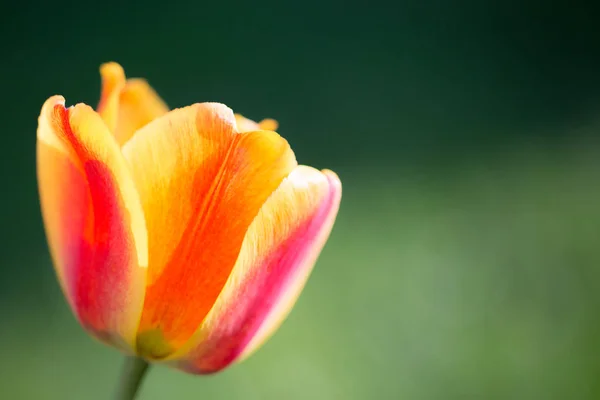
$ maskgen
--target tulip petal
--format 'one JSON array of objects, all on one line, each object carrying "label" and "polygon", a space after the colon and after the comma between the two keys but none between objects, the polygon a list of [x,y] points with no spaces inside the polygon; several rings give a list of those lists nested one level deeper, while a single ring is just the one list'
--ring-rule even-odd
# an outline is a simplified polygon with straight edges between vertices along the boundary
[{"label": "tulip petal", "polygon": [[266,202],[247,232],[239,257],[226,285],[206,318],[191,340],[169,358],[168,362],[177,367],[192,373],[210,373],[218,371],[234,362],[242,360],[255,350],[278,328],[290,311],[298,297],[328,237],[338,210],[341,196],[341,184],[337,176],[331,171],[320,172],[310,167],[298,166]]},{"label": "tulip petal", "polygon": [[223,105],[204,103],[172,111],[139,130],[123,148],[123,153],[128,160],[141,198],[148,228],[149,254],[148,285],[138,338],[138,352],[149,359],[160,359],[166,357],[188,340],[204,319],[224,286],[238,256],[246,231],[266,200],[296,165],[295,157],[286,141],[274,132],[262,131],[236,133],[233,112]]},{"label": "tulip petal", "polygon": [[43,106],[39,120],[37,150],[37,170],[42,212],[50,249],[59,280],[70,305],[83,327],[100,339],[126,350],[132,350],[143,302],[147,261],[147,236],[142,208],[126,163],[117,144],[98,114],[83,103],[66,110],[62,96],[53,96]]},{"label": "tulip petal", "polygon": [[239,114],[235,114],[237,129],[240,132],[247,132],[259,130],[266,130],[273,131],[277,130],[279,124],[275,120],[270,118],[264,119],[258,123],[243,116]]},{"label": "tulip petal", "polygon": [[144,79],[130,79],[126,80],[124,70],[119,64],[112,62],[101,65],[100,69],[102,80],[102,90],[101,99],[98,106],[98,111],[121,146],[130,139],[136,131],[158,117],[166,114],[170,109]]}]

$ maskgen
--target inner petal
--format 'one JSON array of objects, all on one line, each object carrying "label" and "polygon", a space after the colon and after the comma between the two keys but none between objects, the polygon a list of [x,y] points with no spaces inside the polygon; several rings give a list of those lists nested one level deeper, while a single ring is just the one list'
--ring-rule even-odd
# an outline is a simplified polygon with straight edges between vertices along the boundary
[{"label": "inner petal", "polygon": [[126,79],[124,70],[119,64],[111,62],[102,65],[100,70],[102,78],[102,93],[98,108],[98,112],[102,117],[117,141],[121,146],[130,139],[136,131],[150,122],[168,112],[168,107],[150,85],[144,79]]}]

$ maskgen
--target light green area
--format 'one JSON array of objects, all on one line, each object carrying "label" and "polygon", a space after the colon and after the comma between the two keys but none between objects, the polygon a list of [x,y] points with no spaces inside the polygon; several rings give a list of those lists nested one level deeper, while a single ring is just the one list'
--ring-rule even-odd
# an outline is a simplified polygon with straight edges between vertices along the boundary
[{"label": "light green area", "polygon": [[[438,172],[364,170],[340,174],[344,184],[344,197],[340,216],[331,238],[294,312],[273,339],[251,358],[221,374],[208,377],[195,377],[161,367],[152,369],[141,393],[140,400],[187,399],[301,400],[312,399],[595,399],[600,397],[598,347],[600,340],[600,245],[600,159],[592,148],[565,154],[528,152],[497,156],[494,160],[464,161],[464,165]],[[5,309],[0,334],[2,399],[94,400],[110,398],[121,362],[120,354],[86,337],[70,314],[50,273],[36,279],[38,290],[19,292],[18,284]],[[23,258],[28,262],[49,263],[43,248]]]},{"label": "light green area", "polygon": [[143,357],[154,359],[160,359],[165,357],[174,351],[165,339],[162,331],[158,329],[149,330],[139,333],[137,337],[137,354],[143,355]]}]

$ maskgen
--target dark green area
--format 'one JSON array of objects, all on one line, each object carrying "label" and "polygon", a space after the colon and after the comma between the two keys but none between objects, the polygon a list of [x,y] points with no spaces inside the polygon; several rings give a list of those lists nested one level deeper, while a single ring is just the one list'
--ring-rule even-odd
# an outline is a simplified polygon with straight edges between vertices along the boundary
[{"label": "dark green area", "polygon": [[296,309],[276,336],[250,360],[219,375],[199,378],[158,367],[150,372],[141,399],[596,399],[600,397],[598,345],[600,341],[600,141],[600,44],[595,7],[585,3],[407,1],[364,5],[329,0],[317,2],[136,2],[78,4],[13,2],[0,9],[2,144],[0,162],[4,190],[0,205],[2,251],[0,261],[0,397],[10,399],[106,399],[112,392],[121,360],[118,353],[90,340],[74,321],[58,288],[47,251],[38,205],[35,171],[35,131],[41,103],[52,94],[63,94],[69,103],[84,102],[95,105],[99,94],[98,64],[111,60],[121,62],[129,76],[145,76],[173,108],[200,101],[220,101],[253,119],[275,117],[301,163],[337,170],[344,184],[343,203],[335,230]]}]

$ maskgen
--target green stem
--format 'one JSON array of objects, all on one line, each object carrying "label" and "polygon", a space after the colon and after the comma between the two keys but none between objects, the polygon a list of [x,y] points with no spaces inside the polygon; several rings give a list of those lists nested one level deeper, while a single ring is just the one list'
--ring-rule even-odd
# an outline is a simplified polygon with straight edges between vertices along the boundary
[{"label": "green stem", "polygon": [[114,399],[117,400],[133,400],[148,369],[149,365],[147,362],[140,358],[134,357],[127,357],[124,364],[117,389]]}]

